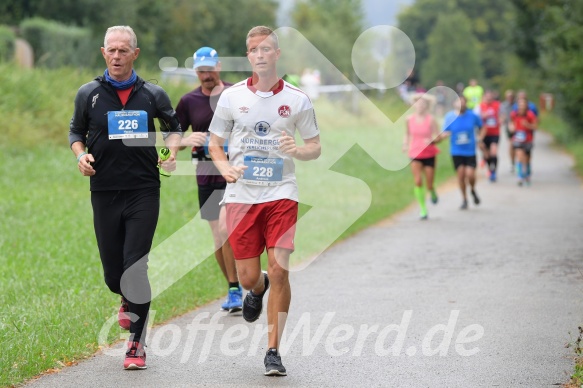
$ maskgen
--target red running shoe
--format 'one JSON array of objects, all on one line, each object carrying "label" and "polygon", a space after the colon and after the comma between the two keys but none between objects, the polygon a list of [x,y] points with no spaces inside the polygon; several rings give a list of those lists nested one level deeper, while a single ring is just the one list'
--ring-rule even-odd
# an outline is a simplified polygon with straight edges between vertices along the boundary
[{"label": "red running shoe", "polygon": [[131,322],[129,314],[129,306],[126,299],[123,296],[121,299],[121,305],[119,309],[118,316],[118,322],[121,328],[129,331]]},{"label": "red running shoe", "polygon": [[146,354],[142,344],[138,342],[128,342],[128,350],[127,350],[124,362],[124,370],[136,370],[147,369],[146,360]]}]

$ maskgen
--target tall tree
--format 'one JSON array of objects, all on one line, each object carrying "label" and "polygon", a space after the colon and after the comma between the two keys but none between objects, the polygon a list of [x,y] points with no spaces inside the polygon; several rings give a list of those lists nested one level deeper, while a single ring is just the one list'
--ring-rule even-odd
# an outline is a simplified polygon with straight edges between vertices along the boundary
[{"label": "tall tree", "polygon": [[[540,61],[547,76],[547,88],[558,96],[563,110],[567,119],[572,123],[578,136],[583,136],[583,111],[581,107],[583,103],[583,58],[581,54],[583,50],[583,3],[578,0],[557,0],[546,6],[544,15],[540,22],[544,29],[539,39]],[[538,3],[533,1],[532,6],[537,7]]]},{"label": "tall tree", "polygon": [[363,28],[363,15],[361,0],[314,0],[310,1],[302,0],[297,2],[295,8],[292,12],[293,25],[302,34],[338,69],[351,79],[353,72],[351,58],[352,48]]},{"label": "tall tree", "polygon": [[459,11],[451,13],[439,15],[434,28],[428,36],[427,42],[429,57],[422,63],[422,71],[424,83],[429,86],[435,84],[437,80],[442,80],[446,85],[453,87],[459,82],[466,82],[471,78],[482,78],[482,69],[480,63],[480,55],[478,42],[472,31],[471,22],[465,14]]},{"label": "tall tree", "polygon": [[178,59],[179,65],[183,65],[185,59],[191,57],[195,50],[202,46],[210,46],[216,49],[221,56],[245,56],[245,37],[248,31],[255,25],[264,25],[275,27],[277,4],[274,0],[241,0],[225,2],[217,2],[181,0],[170,0],[164,7],[163,11],[168,21],[161,23],[156,31],[157,35],[157,51],[159,56],[172,56]]},{"label": "tall tree", "polygon": [[548,1],[517,0],[510,1],[514,7],[514,18],[512,22],[510,48],[522,59],[523,63],[531,67],[539,67],[539,47],[538,40],[543,28],[541,21],[545,13],[545,6]]},{"label": "tall tree", "polygon": [[415,3],[406,8],[397,16],[398,26],[412,41],[415,49],[416,59],[416,66],[421,68],[421,64],[429,57],[429,51],[427,39],[431,32],[434,28],[439,14],[444,13],[448,13],[454,8],[450,1],[445,3],[440,1],[432,0],[417,0]]},{"label": "tall tree", "polygon": [[180,66],[200,46],[207,45],[215,48],[223,55],[234,55],[241,56],[245,54],[244,38],[251,27],[262,24],[275,27],[276,15],[278,4],[277,0],[240,0],[220,1],[160,0],[60,0],[57,8],[54,0],[1,0],[0,5],[0,23],[18,25],[24,19],[34,17],[58,21],[64,24],[90,28],[93,33],[93,40],[88,44],[98,47],[102,44],[103,36],[107,27],[120,24],[132,26],[136,32],[141,50],[139,65],[155,67],[161,57],[170,56],[177,58]]},{"label": "tall tree", "polygon": [[410,38],[413,42],[416,50],[417,63],[422,67],[423,62],[429,57],[429,50],[427,40],[437,21],[438,15],[462,12],[469,18],[471,30],[477,39],[480,52],[481,62],[486,77],[491,78],[504,72],[502,55],[509,50],[507,37],[513,15],[513,9],[510,3],[505,0],[418,0],[398,15],[398,25]]}]

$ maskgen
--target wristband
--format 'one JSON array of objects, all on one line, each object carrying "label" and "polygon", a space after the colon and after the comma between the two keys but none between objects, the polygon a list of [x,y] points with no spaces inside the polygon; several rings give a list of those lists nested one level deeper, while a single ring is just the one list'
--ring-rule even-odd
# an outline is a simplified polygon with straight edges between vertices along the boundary
[{"label": "wristband", "polygon": [[78,155],[77,160],[79,164],[80,160],[80,159],[82,156],[87,154],[86,152],[82,152],[82,153]]}]

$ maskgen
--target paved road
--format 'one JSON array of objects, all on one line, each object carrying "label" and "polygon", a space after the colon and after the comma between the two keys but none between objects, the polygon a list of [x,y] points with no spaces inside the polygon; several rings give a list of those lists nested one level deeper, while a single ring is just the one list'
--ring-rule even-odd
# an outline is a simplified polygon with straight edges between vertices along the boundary
[{"label": "paved road", "polygon": [[491,184],[482,179],[478,187],[484,203],[467,211],[459,211],[460,196],[453,184],[443,186],[439,205],[430,208],[430,221],[417,221],[416,209],[412,208],[329,249],[307,269],[292,274],[293,303],[288,324],[290,349],[282,356],[289,375],[283,378],[269,378],[262,375],[265,340],[256,341],[265,327],[265,315],[255,324],[247,324],[240,318],[218,313],[220,300],[152,330],[148,356],[149,370],[141,372],[121,371],[122,356],[102,354],[53,375],[47,375],[31,383],[29,387],[99,387],[282,386],[485,387],[549,387],[567,381],[573,366],[573,350],[565,348],[582,322],[583,300],[582,238],[583,224],[583,188],[570,168],[571,159],[552,149],[549,137],[542,133],[538,134],[533,167],[534,175],[532,188],[519,188],[510,174],[507,161],[503,158],[498,184]]}]

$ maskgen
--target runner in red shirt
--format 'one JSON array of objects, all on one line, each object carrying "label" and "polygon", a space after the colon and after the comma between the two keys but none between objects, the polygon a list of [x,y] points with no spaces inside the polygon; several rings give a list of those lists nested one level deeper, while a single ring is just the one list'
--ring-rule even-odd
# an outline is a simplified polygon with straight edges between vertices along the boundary
[{"label": "runner in red shirt", "polygon": [[516,151],[517,163],[517,171],[519,179],[518,185],[522,186],[524,184],[530,185],[530,174],[531,152],[533,147],[534,131],[537,127],[537,118],[534,112],[528,109],[528,102],[525,98],[518,99],[518,110],[511,112],[511,122],[512,144]]},{"label": "runner in red shirt", "polygon": [[488,167],[489,177],[491,182],[496,182],[496,173],[498,160],[497,156],[499,139],[500,137],[500,102],[494,99],[492,91],[487,91],[484,95],[483,100],[480,105],[481,116],[486,133],[483,141],[479,144]]}]

